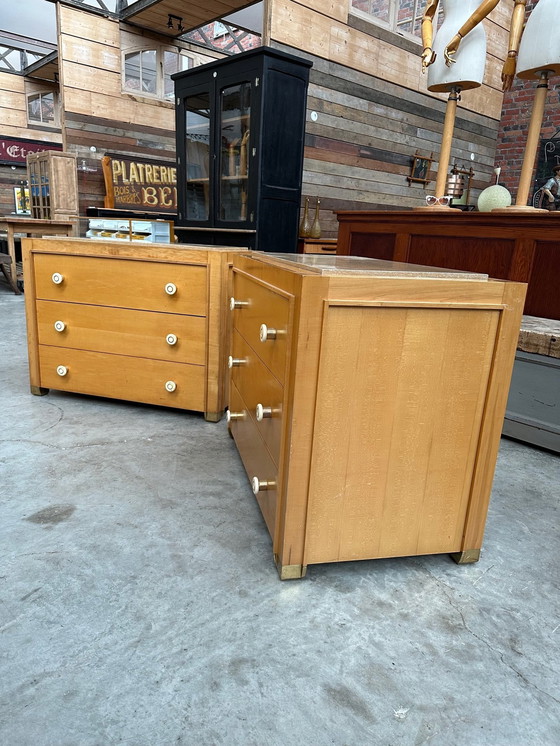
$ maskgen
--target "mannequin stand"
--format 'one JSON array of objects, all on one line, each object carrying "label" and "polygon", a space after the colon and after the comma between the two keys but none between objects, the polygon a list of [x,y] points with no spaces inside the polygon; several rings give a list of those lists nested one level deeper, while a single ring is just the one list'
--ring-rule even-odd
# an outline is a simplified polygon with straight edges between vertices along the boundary
[{"label": "mannequin stand", "polygon": [[[441,148],[435,188],[435,196],[438,198],[445,196],[446,185],[448,176],[447,172],[449,167],[452,140],[455,123],[457,107],[457,103],[460,97],[461,86],[454,86],[450,91],[445,114]],[[461,212],[448,206],[440,205],[424,206],[413,208],[415,210],[431,210],[444,211],[456,213]]]},{"label": "mannequin stand", "polygon": [[527,205],[532,179],[532,175],[537,152],[540,133],[541,129],[548,90],[548,77],[551,71],[545,70],[540,72],[540,80],[536,89],[528,132],[516,200],[515,204],[505,208],[496,208],[491,212],[548,212],[547,210]]}]

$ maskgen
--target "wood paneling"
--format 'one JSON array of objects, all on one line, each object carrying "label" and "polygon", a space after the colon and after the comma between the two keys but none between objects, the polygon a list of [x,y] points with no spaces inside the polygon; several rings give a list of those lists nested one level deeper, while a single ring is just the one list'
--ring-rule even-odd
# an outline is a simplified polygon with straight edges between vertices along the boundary
[{"label": "wood paneling", "polygon": [[[278,42],[362,72],[368,71],[376,76],[395,83],[405,80],[409,89],[426,92],[426,76],[422,76],[420,60],[420,41],[417,54],[398,47],[398,35],[394,34],[396,43],[392,44],[346,25],[345,19],[336,19],[323,14],[327,4],[319,3],[323,12],[317,12],[308,1],[304,4],[290,0],[273,0],[271,36],[273,42]],[[503,53],[507,44],[507,32],[495,24],[488,24],[490,29],[489,62],[486,67],[484,85],[465,94],[465,101],[463,105],[496,119],[500,117],[502,96],[500,79],[501,67],[493,55]],[[426,94],[431,96],[441,97],[437,94]],[[308,33],[312,27],[315,33]]]},{"label": "wood paneling", "polygon": [[[486,213],[463,213],[454,210],[447,214],[427,211],[415,212],[339,212],[338,253],[349,254],[485,273],[493,277],[528,283],[525,314],[560,320],[560,297],[557,291],[557,279],[560,273],[560,251],[557,237],[559,220],[551,213],[500,214]],[[393,251],[391,255],[391,235],[393,239]]]},{"label": "wood paneling", "polygon": [[[303,195],[321,200],[320,222],[323,237],[336,237],[338,228],[331,210],[372,208],[391,209],[420,206],[430,187],[408,182],[412,157],[416,150],[428,156],[433,151],[435,159],[431,177],[434,182],[446,103],[434,99],[421,92],[408,90],[403,86],[303,53],[314,62],[310,75],[308,110],[318,114],[316,122],[307,117],[303,186]],[[452,158],[462,163],[473,163],[475,177],[471,185],[471,202],[476,199],[477,191],[485,187],[492,177],[496,136],[498,123],[492,119],[460,108],[453,139]],[[469,159],[472,152],[475,156],[474,163]]]},{"label": "wood paneling", "polygon": [[119,25],[114,21],[95,14],[84,12],[69,7],[62,4],[58,4],[58,8],[60,15],[60,26],[61,30],[64,35],[72,36],[82,40],[88,40],[112,47],[119,48]]}]

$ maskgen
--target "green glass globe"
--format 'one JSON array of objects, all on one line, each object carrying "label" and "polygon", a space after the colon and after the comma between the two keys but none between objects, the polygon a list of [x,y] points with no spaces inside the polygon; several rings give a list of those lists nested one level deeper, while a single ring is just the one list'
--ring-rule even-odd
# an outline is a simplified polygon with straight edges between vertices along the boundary
[{"label": "green glass globe", "polygon": [[477,205],[479,212],[489,212],[497,208],[505,208],[511,205],[512,201],[511,193],[503,186],[497,184],[489,187],[483,190],[478,197]]}]

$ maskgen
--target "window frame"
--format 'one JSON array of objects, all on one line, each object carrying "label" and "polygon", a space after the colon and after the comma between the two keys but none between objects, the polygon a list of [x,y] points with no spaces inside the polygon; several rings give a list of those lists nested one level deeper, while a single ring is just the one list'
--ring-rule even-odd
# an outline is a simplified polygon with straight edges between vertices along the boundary
[{"label": "window frame", "polygon": [[[387,21],[377,17],[371,13],[360,9],[353,6],[353,0],[348,0],[350,14],[367,22],[372,23],[402,38],[421,44],[421,20],[419,24],[418,34],[403,30],[398,27],[398,4],[401,0],[388,0],[389,4],[389,20]],[[417,11],[416,16],[421,18],[424,12],[421,6],[422,0],[416,0],[417,4]],[[421,16],[417,15],[420,10]]]},{"label": "window frame", "polygon": [[[140,44],[123,48],[122,53],[121,84],[121,89],[123,94],[140,97],[156,101],[167,102],[173,104],[174,100],[174,93],[165,95],[165,81],[166,77],[165,66],[165,53],[173,53],[190,61],[185,69],[189,69],[202,64],[200,57],[191,51],[172,45],[145,42],[145,44]],[[126,71],[127,57],[136,54],[141,54],[150,51],[155,52],[156,56],[155,71],[155,77],[156,83],[155,94],[141,89],[133,89],[126,86],[127,78]],[[142,80],[140,68],[140,85]]]},{"label": "window frame", "polygon": [[[60,128],[60,101],[58,91],[54,89],[48,90],[34,90],[25,92],[26,104],[26,120],[28,125],[36,127],[42,127],[56,129]],[[30,103],[32,99],[37,98],[41,99],[43,96],[53,96],[53,119],[46,121],[42,119],[34,119],[30,117]],[[42,114],[42,104],[40,110]]]}]

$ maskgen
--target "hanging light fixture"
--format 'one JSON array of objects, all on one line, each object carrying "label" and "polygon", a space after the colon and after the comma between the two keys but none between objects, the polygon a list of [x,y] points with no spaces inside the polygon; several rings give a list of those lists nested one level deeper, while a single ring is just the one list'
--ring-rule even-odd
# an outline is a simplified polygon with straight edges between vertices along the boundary
[{"label": "hanging light fixture", "polygon": [[168,28],[173,29],[174,27],[174,21],[176,21],[176,27],[179,32],[182,33],[186,30],[182,24],[182,17],[172,14],[168,14],[168,20],[166,24]]}]

